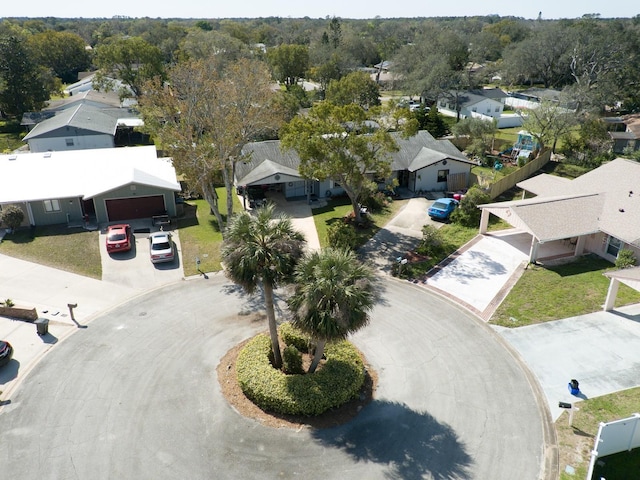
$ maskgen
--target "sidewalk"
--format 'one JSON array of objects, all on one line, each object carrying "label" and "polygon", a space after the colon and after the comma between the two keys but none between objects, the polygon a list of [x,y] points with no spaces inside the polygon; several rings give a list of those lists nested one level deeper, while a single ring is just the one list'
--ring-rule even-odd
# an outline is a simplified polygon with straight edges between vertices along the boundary
[{"label": "sidewalk", "polygon": [[[13,300],[16,307],[35,308],[40,318],[49,319],[48,334],[41,337],[37,334],[36,325],[24,321],[0,318],[0,339],[9,341],[14,348],[13,361],[8,365],[0,370],[0,400],[8,397],[17,384],[49,349],[75,331],[83,327],[97,315],[138,294],[137,290],[113,283],[105,282],[10,257],[0,254],[0,298]],[[78,304],[74,311],[75,322],[71,319],[68,304]]]}]

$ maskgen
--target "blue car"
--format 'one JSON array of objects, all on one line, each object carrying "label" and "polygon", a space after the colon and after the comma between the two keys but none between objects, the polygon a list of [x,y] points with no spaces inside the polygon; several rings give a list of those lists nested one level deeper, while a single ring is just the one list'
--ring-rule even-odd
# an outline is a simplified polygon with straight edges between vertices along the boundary
[{"label": "blue car", "polygon": [[452,198],[444,198],[436,201],[433,204],[428,210],[428,215],[434,219],[447,220],[452,212],[453,212],[460,202]]}]

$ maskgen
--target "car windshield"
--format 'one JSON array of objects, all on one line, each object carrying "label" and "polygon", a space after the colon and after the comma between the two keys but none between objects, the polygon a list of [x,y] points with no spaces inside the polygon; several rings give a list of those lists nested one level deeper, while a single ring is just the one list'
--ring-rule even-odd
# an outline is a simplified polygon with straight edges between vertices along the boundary
[{"label": "car windshield", "polygon": [[111,233],[113,234],[109,235],[108,240],[112,242],[117,241],[125,240],[126,239],[126,235],[123,233]]},{"label": "car windshield", "polygon": [[168,242],[164,241],[166,242],[153,243],[151,248],[153,249],[151,250],[165,250],[170,248],[170,246],[169,242]]},{"label": "car windshield", "polygon": [[432,208],[440,210],[445,210],[448,208],[448,204],[441,202],[435,202],[432,206]]}]

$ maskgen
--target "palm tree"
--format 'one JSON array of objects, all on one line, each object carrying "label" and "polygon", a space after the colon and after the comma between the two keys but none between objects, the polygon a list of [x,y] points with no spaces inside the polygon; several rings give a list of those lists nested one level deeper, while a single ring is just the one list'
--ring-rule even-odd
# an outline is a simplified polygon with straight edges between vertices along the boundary
[{"label": "palm tree", "polygon": [[287,281],[293,273],[296,265],[304,253],[305,241],[304,236],[293,228],[291,221],[285,214],[274,219],[274,204],[269,204],[258,209],[255,216],[245,212],[235,215],[229,223],[222,251],[222,257],[227,275],[231,280],[244,288],[250,294],[261,284],[264,291],[265,305],[271,339],[275,368],[281,368],[282,360],[279,346],[273,299],[273,292],[278,283]]},{"label": "palm tree", "polygon": [[327,342],[344,339],[351,333],[357,331],[369,322],[369,312],[378,300],[379,292],[376,286],[376,278],[372,270],[359,261],[352,251],[328,248],[321,251],[315,251],[305,256],[296,269],[294,294],[287,301],[293,317],[292,323],[298,328],[310,335],[317,345],[312,363],[309,368],[309,373],[313,373],[321,360]]}]

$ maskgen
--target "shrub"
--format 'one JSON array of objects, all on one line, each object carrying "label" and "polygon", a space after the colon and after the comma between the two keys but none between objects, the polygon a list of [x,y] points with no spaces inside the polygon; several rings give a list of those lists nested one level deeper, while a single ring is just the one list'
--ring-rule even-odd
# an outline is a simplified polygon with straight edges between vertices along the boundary
[{"label": "shrub", "polygon": [[353,345],[346,341],[329,344],[326,349],[326,363],[316,373],[301,375],[287,375],[281,371],[273,368],[269,360],[269,352],[271,351],[270,338],[264,334],[260,334],[248,342],[238,355],[236,366],[237,379],[242,390],[249,399],[264,410],[282,414],[309,416],[314,416],[341,405],[358,396],[365,379],[364,365],[358,351]]},{"label": "shrub", "polygon": [[423,226],[422,231],[423,236],[417,250],[418,254],[429,256],[437,256],[443,251],[443,241],[441,232],[433,225],[428,224]]},{"label": "shrub", "polygon": [[469,189],[467,193],[462,199],[458,208],[453,211],[450,217],[452,222],[468,227],[478,227],[480,223],[481,211],[477,206],[484,203],[489,203],[490,199],[489,195],[479,187],[475,185]]},{"label": "shrub", "polygon": [[300,351],[296,347],[292,345],[288,345],[283,351],[283,371],[287,374],[303,374],[304,372],[303,368],[302,355]]},{"label": "shrub", "polygon": [[621,249],[615,262],[615,266],[620,269],[630,268],[636,265],[636,258],[633,251],[628,249]]},{"label": "shrub", "polygon": [[15,303],[11,300],[13,299],[7,298],[4,302],[0,302],[0,305],[2,305],[5,307],[14,307],[15,305]]},{"label": "shrub", "polygon": [[353,225],[351,223],[335,222],[327,227],[327,240],[328,246],[337,249],[354,250],[357,245],[357,235]]},{"label": "shrub", "polygon": [[18,207],[14,205],[10,205],[4,209],[0,213],[0,223],[4,223],[9,229],[14,230],[18,228],[22,223],[24,219],[24,214],[22,210]]},{"label": "shrub", "polygon": [[295,327],[289,322],[285,322],[278,327],[278,332],[280,337],[285,344],[288,345],[294,346],[298,351],[306,353],[312,349],[312,341],[309,335],[303,332],[299,329]]},{"label": "shrub", "polygon": [[379,212],[389,205],[389,200],[387,196],[382,192],[378,191],[369,196],[363,201],[363,205],[368,208],[369,212]]}]

